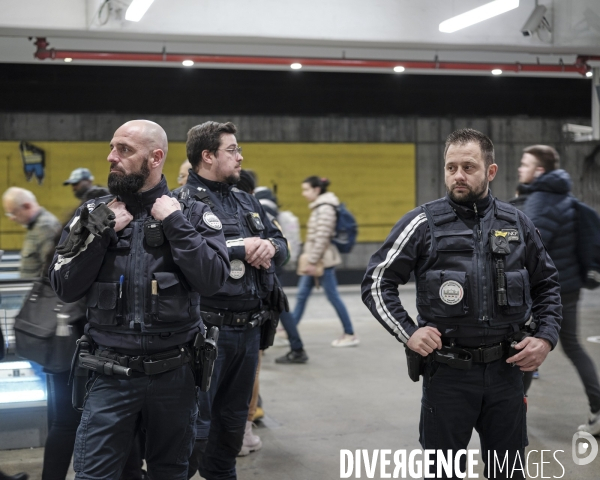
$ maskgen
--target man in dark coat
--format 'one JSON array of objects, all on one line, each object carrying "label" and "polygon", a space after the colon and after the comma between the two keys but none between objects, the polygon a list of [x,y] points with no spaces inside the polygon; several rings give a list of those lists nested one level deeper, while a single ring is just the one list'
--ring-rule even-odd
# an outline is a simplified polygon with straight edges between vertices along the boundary
[{"label": "man in dark coat", "polygon": [[559,169],[559,155],[554,148],[542,144],[525,147],[519,170],[519,177],[524,193],[528,196],[523,211],[533,222],[540,232],[548,251],[558,270],[563,310],[563,319],[560,332],[560,342],[566,354],[574,365],[584,385],[591,412],[587,423],[578,429],[595,435],[600,434],[600,386],[596,369],[592,360],[580,344],[577,337],[577,307],[582,283],[576,251],[577,219],[575,200],[571,194],[571,178],[565,170]]}]

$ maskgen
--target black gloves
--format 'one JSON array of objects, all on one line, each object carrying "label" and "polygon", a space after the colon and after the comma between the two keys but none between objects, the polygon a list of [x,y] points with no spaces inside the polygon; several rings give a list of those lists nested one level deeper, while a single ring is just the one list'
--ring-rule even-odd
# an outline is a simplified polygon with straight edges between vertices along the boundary
[{"label": "black gloves", "polygon": [[115,215],[106,204],[101,203],[90,213],[86,206],[81,209],[80,216],[77,222],[71,229],[66,239],[63,244],[57,246],[56,251],[59,255],[67,258],[75,256],[82,248],[90,234],[97,236],[101,236],[107,229],[114,228],[115,224]]},{"label": "black gloves", "polygon": [[82,226],[81,218],[85,215],[89,215],[87,208],[83,208],[80,217],[76,223],[70,230],[69,234],[64,242],[56,247],[56,252],[66,258],[72,257],[79,252],[89,235],[89,231]]},{"label": "black gloves", "polygon": [[84,216],[84,211],[88,212],[86,208],[83,209],[81,214],[80,221],[85,228],[92,234],[96,236],[100,236],[109,228],[114,228],[115,224],[115,214],[105,203],[101,203],[91,212]]}]

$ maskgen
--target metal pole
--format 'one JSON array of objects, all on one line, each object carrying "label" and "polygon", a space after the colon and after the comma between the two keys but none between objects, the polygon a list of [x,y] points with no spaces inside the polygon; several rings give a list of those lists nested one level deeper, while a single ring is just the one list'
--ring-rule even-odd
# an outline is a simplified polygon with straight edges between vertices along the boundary
[{"label": "metal pole", "polygon": [[593,67],[592,71],[593,75],[592,80],[592,135],[593,140],[600,140],[600,67]]}]

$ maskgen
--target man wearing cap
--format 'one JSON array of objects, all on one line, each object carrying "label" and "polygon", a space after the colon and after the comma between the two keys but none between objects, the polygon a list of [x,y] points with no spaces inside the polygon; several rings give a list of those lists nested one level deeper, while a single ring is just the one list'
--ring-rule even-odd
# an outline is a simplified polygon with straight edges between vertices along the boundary
[{"label": "man wearing cap", "polygon": [[70,177],[62,183],[65,185],[71,185],[74,194],[82,203],[94,198],[97,198],[101,196],[108,195],[109,191],[105,188],[93,185],[94,177],[89,169],[85,168],[77,168],[71,172]]}]

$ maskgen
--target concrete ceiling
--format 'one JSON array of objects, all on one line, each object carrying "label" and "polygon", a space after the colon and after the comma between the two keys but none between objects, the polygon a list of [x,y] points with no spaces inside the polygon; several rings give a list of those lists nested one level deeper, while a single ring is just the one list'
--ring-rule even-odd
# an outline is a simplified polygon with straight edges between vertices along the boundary
[{"label": "concrete ceiling", "polygon": [[[156,0],[139,23],[123,20],[129,0],[43,0],[0,0],[0,62],[41,62],[33,57],[35,48],[27,37],[47,37],[51,48],[70,50],[238,55],[362,59],[411,60],[431,61],[437,56],[440,61],[525,63],[572,64],[578,55],[600,55],[600,0],[546,0],[538,2],[548,8],[546,16],[553,33],[543,32],[538,36],[522,36],[521,29],[537,3],[533,0],[521,0],[517,9],[452,34],[438,32],[438,25],[442,21],[488,2],[483,0],[305,0],[301,2],[285,0]],[[137,62],[109,62],[114,65],[149,65],[181,68],[181,64]],[[248,66],[234,65],[229,68],[289,68],[285,66]],[[201,68],[210,67],[227,68],[227,65],[202,64]],[[314,70],[336,70],[336,67],[308,67]],[[81,60],[80,64],[107,63]],[[426,70],[416,73],[440,73]]]}]

